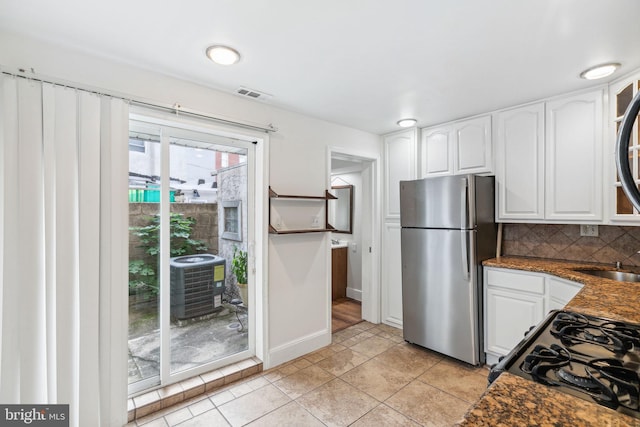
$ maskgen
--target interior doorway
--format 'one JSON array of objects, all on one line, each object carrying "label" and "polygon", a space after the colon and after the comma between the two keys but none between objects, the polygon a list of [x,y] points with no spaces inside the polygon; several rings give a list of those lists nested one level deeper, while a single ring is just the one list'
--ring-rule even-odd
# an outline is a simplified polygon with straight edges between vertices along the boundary
[{"label": "interior doorway", "polygon": [[[379,309],[374,296],[378,287],[377,262],[374,262],[376,237],[375,226],[377,219],[376,198],[375,194],[377,173],[376,174],[377,159],[367,158],[356,154],[330,149],[330,187],[333,195],[339,195],[338,201],[332,201],[329,211],[329,222],[338,230],[331,233],[332,330],[335,331],[364,320],[379,322]],[[340,289],[334,285],[345,281],[345,289]],[[349,203],[344,202],[343,198],[350,198]],[[350,219],[345,223],[345,217]]]}]

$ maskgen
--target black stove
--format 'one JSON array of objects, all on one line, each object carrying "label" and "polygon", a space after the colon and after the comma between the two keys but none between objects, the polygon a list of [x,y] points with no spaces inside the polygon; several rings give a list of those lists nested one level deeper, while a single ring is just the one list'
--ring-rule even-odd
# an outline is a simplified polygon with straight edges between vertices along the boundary
[{"label": "black stove", "polygon": [[491,369],[489,376],[490,383],[505,371],[551,387],[583,399],[593,401],[636,418],[640,418],[640,325],[600,318],[567,311],[552,311],[542,323],[531,330],[521,342],[503,359]]}]

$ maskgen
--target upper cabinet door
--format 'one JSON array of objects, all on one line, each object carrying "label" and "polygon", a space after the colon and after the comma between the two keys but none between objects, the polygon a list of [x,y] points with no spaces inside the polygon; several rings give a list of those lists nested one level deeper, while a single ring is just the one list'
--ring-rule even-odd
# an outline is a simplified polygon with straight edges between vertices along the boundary
[{"label": "upper cabinet door", "polygon": [[452,136],[452,129],[448,126],[443,127],[433,128],[423,130],[420,146],[420,178],[449,175],[453,174],[453,153],[451,140]]},{"label": "upper cabinet door", "polygon": [[491,116],[485,116],[459,122],[454,125],[455,138],[454,136],[454,174],[467,174],[491,172],[492,168],[491,118]]},{"label": "upper cabinet door", "polygon": [[602,185],[603,105],[603,91],[599,90],[588,93],[554,100],[547,103],[546,116],[546,169],[545,202],[546,218],[552,220],[569,220],[602,221]]},{"label": "upper cabinet door", "polygon": [[496,115],[497,136],[496,141],[496,179],[498,198],[498,207],[497,212],[498,220],[522,220],[543,219],[544,215],[544,103],[539,103],[501,112]]},{"label": "upper cabinet door", "polygon": [[399,182],[403,180],[411,180],[416,179],[416,151],[417,129],[408,130],[384,136],[383,139],[385,158],[385,192],[384,196],[385,210],[385,217],[388,219],[399,219],[400,215]]}]

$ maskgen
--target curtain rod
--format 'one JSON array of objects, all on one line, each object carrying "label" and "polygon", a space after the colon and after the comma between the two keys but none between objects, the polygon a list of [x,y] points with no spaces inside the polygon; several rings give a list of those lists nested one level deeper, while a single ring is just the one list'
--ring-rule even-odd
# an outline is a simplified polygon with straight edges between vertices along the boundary
[{"label": "curtain rod", "polygon": [[[166,106],[150,102],[142,101],[127,97],[93,89],[84,88],[74,83],[72,84],[62,82],[52,78],[47,78],[36,75],[34,70],[19,69],[17,73],[4,70],[0,71],[2,74],[14,77],[37,81],[54,85],[82,91],[123,100],[133,105],[149,108],[171,113],[180,114],[196,118],[211,120],[216,122],[264,132],[276,132],[279,130],[270,123],[266,126],[254,125],[232,120],[214,116],[208,114],[187,109],[176,103],[172,106]],[[26,75],[27,71],[34,75]]]}]

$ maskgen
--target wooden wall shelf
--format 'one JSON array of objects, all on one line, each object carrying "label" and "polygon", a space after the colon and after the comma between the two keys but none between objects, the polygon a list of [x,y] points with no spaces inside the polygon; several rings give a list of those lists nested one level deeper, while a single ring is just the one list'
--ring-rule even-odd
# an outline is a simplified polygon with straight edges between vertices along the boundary
[{"label": "wooden wall shelf", "polygon": [[[328,223],[328,200],[338,199],[327,190],[325,190],[325,195],[321,196],[295,195],[291,195],[279,194],[269,187],[269,234],[291,234],[314,233],[335,231],[335,228]],[[271,222],[272,203],[277,200],[292,200],[324,202],[324,228],[306,228],[284,229],[277,229]]]}]

